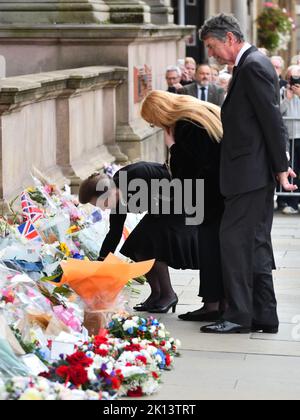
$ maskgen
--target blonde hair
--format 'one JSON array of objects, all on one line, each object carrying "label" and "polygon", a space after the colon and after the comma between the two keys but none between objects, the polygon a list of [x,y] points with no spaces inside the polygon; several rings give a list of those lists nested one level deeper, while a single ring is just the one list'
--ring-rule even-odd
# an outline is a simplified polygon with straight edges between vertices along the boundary
[{"label": "blonde hair", "polygon": [[155,90],[155,91],[150,92],[143,102],[141,112],[142,118],[150,124],[162,128],[169,128],[175,125],[178,120],[186,120],[191,121],[205,129],[213,140],[220,142],[223,136],[223,130],[220,115],[220,108],[212,103],[201,101],[191,96],[173,94],[168,92]]},{"label": "blonde hair", "polygon": [[195,59],[192,57],[186,57],[185,60],[185,65],[190,64],[196,65],[194,66],[196,67],[197,65]]}]

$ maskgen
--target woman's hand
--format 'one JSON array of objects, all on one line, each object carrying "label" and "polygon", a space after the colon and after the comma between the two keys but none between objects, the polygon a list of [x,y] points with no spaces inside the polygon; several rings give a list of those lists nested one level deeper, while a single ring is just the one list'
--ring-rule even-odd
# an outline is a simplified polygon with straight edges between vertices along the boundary
[{"label": "woman's hand", "polygon": [[166,130],[165,128],[164,135],[165,139],[165,143],[168,148],[171,148],[175,143],[174,135],[173,132],[171,128],[167,128]]}]

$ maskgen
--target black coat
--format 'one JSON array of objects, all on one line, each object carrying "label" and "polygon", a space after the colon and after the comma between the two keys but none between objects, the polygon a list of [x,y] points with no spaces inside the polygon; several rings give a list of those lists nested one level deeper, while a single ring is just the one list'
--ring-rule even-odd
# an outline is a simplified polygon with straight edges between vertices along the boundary
[{"label": "black coat", "polygon": [[[128,209],[126,203],[129,201],[133,194],[129,190],[127,196],[125,196],[125,191],[132,180],[141,179],[145,181],[150,188],[151,180],[156,179],[160,180],[165,179],[171,180],[170,175],[165,165],[155,163],[141,162],[140,162],[126,166],[116,173],[113,179],[116,187],[120,189],[125,201],[123,206],[121,202],[115,211],[110,214],[110,229],[103,243],[100,253],[100,259],[104,258],[111,252],[115,252],[116,249],[121,239],[125,222],[126,221],[127,213],[134,213]],[[160,206],[159,197],[153,197],[149,188],[150,195],[148,198],[148,205],[141,209],[139,213],[148,212],[153,200],[153,205],[157,205]],[[127,182],[125,186],[120,180],[120,175],[125,172],[127,176]]]},{"label": "black coat", "polygon": [[189,121],[180,121],[176,124],[175,131],[175,143],[170,150],[171,155],[170,164],[171,173],[173,178],[177,178],[182,180],[187,179],[203,179],[205,186],[204,204],[205,212],[204,224],[216,221],[220,219],[223,213],[224,207],[224,201],[220,191],[219,183],[220,153],[220,144],[210,138],[206,130],[197,123]]},{"label": "black coat", "polygon": [[229,196],[253,191],[264,187],[274,180],[276,173],[287,171],[288,163],[286,155],[286,131],[280,111],[280,103],[278,83],[278,77],[270,60],[258,51],[255,47],[251,47],[243,56],[234,74],[229,91],[222,108],[222,119],[224,130],[224,137],[222,142],[221,161],[221,191],[224,196]]}]

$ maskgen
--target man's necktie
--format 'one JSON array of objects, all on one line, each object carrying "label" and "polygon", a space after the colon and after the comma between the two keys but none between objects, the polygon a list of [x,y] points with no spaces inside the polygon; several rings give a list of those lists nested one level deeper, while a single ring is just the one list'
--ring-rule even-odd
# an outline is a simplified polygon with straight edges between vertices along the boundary
[{"label": "man's necktie", "polygon": [[206,101],[206,89],[205,87],[201,87],[201,101]]}]

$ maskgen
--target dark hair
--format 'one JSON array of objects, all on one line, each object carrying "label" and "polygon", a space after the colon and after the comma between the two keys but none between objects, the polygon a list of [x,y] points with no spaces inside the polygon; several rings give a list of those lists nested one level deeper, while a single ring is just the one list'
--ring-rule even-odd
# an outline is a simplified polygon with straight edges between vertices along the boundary
[{"label": "dark hair", "polygon": [[104,174],[100,174],[99,172],[93,174],[88,178],[81,183],[79,190],[79,203],[84,204],[90,203],[92,199],[96,197],[98,198],[109,190],[112,186],[113,182],[111,178]]},{"label": "dark hair", "polygon": [[223,41],[226,39],[226,35],[230,32],[234,34],[236,38],[239,42],[244,42],[245,38],[243,33],[240,27],[238,20],[232,15],[222,13],[207,20],[202,27],[199,32],[200,39],[203,41],[210,37],[216,38]]}]

